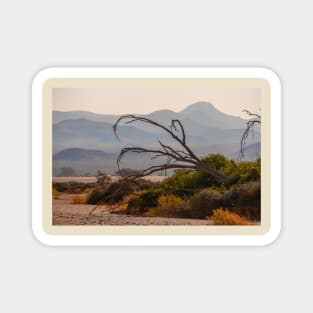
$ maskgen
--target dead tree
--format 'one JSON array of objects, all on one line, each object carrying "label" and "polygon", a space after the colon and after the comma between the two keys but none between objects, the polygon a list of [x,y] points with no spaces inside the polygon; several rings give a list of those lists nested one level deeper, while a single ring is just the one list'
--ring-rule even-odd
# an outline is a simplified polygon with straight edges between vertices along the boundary
[{"label": "dead tree", "polygon": [[138,178],[150,175],[155,172],[162,171],[169,169],[188,169],[205,172],[218,183],[226,183],[230,181],[230,178],[225,174],[206,164],[193,152],[186,142],[186,134],[182,123],[177,119],[173,119],[169,127],[167,127],[150,119],[144,117],[133,115],[124,115],[117,120],[113,127],[114,133],[119,141],[118,130],[118,126],[121,121],[125,121],[126,124],[131,124],[136,122],[140,122],[152,125],[164,131],[178,144],[179,148],[169,146],[158,140],[159,145],[159,149],[146,148],[139,146],[126,147],[121,150],[117,159],[117,164],[120,168],[120,163],[123,157],[129,152],[138,153],[146,153],[154,155],[150,159],[165,158],[167,159],[161,164],[148,167],[132,177],[133,178]]},{"label": "dead tree", "polygon": [[242,136],[241,141],[241,148],[240,153],[241,157],[244,157],[244,153],[246,144],[246,141],[250,132],[254,128],[256,124],[261,124],[261,115],[253,113],[247,110],[242,110],[251,118],[247,121],[246,126],[246,128]]}]

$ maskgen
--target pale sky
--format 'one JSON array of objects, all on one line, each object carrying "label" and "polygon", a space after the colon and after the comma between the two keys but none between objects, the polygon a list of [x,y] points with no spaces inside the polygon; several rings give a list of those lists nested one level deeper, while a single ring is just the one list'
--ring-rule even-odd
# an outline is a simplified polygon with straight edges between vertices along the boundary
[{"label": "pale sky", "polygon": [[141,87],[137,86],[110,86],[98,88],[53,88],[53,110],[66,111],[88,111],[103,114],[145,114],[162,109],[169,109],[177,112],[183,109],[190,104],[200,101],[207,101],[213,104],[217,109],[228,114],[239,116],[244,118],[248,117],[241,111],[246,109],[256,113],[260,113],[261,103],[261,91],[257,88],[235,88],[196,86],[189,87],[173,86],[169,87],[163,86],[145,86]]}]

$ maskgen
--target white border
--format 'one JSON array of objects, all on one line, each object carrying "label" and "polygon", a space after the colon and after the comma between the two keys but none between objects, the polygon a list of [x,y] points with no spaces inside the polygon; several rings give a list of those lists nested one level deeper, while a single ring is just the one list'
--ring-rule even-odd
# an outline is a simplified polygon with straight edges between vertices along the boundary
[{"label": "white border", "polygon": [[[42,70],[35,76],[32,86],[32,226],[35,237],[44,244],[56,246],[155,246],[257,246],[270,244],[278,237],[281,229],[281,85],[278,76],[271,70],[264,68],[140,68],[50,68]],[[76,78],[74,77],[93,78],[159,78],[174,77],[197,78],[263,78],[269,82],[271,89],[271,209],[270,216],[271,226],[269,231],[263,235],[237,235],[233,236],[217,235],[189,235],[171,236],[149,235],[130,236],[112,235],[108,236],[94,235],[49,235],[44,231],[42,221],[42,89],[44,82],[51,78]]]}]

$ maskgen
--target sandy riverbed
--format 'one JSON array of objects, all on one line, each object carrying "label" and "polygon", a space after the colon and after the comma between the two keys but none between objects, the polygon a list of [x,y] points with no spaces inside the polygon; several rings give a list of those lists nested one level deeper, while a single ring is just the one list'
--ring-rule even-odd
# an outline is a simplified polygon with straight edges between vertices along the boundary
[{"label": "sandy riverbed", "polygon": [[196,219],[167,218],[159,217],[147,217],[123,215],[112,213],[112,209],[110,207],[103,205],[100,206],[87,204],[72,204],[73,197],[82,195],[68,194],[62,194],[57,199],[53,199],[53,225],[212,225],[212,221]]}]

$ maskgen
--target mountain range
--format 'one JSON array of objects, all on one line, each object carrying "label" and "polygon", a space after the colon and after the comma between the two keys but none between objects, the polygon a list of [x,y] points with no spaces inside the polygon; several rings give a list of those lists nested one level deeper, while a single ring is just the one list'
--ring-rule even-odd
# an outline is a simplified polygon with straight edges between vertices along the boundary
[{"label": "mountain range", "polygon": [[[177,148],[176,144],[168,134],[160,129],[145,123],[138,122],[130,124],[122,123],[118,129],[120,142],[114,135],[112,126],[121,115],[106,115],[83,111],[71,111],[67,112],[53,111],[53,137],[54,165],[55,169],[66,166],[71,166],[82,171],[95,172],[98,168],[112,173],[116,168],[116,156],[122,147],[137,145],[154,148],[158,146],[158,140]],[[246,126],[246,120],[239,117],[226,114],[216,109],[210,102],[197,102],[178,112],[167,110],[159,110],[146,115],[139,115],[168,126],[172,119],[179,119],[183,124],[186,134],[186,142],[200,157],[210,153],[222,153],[229,157],[239,156],[241,136]],[[260,155],[260,131],[256,129],[253,136],[248,136],[247,145],[247,158],[254,159]],[[125,161],[125,167],[135,168],[148,166],[152,163],[149,158],[132,154]]]}]

